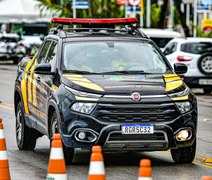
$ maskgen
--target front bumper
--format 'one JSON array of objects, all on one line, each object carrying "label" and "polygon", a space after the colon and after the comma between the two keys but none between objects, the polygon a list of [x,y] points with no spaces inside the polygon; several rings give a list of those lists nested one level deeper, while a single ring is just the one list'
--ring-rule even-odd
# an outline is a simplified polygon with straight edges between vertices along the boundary
[{"label": "front bumper", "polygon": [[[94,145],[101,145],[103,148],[103,150],[118,151],[122,150],[125,151],[133,150],[142,151],[152,151],[172,149],[187,146],[191,146],[195,140],[196,136],[197,117],[197,113],[195,108],[191,111],[183,115],[179,114],[176,118],[168,121],[166,120],[163,122],[145,122],[148,124],[153,124],[154,128],[154,135],[125,135],[121,134],[121,125],[127,122],[104,122],[94,117],[89,115],[85,115],[71,111],[72,110],[67,110],[67,103],[61,103],[62,109],[66,109],[62,113],[62,119],[60,127],[63,141],[66,146],[74,148],[90,148]],[[183,129],[187,129],[191,131],[192,135],[190,139],[186,141],[181,142],[176,140],[175,136],[178,131]],[[92,134],[94,138],[90,142],[78,139],[76,134],[80,132],[88,132],[88,134]],[[146,124],[143,122],[129,122],[129,124]]]}]

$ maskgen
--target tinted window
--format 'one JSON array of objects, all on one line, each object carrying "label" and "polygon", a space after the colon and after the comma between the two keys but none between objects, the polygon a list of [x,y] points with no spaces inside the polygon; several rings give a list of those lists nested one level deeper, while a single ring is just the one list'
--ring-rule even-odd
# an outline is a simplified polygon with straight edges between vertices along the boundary
[{"label": "tinted window", "polygon": [[73,43],[69,43],[65,45],[64,52],[64,65],[66,70],[86,71],[89,72],[101,73],[115,71],[143,71],[147,73],[164,73],[167,67],[162,55],[158,51],[153,45],[146,42],[141,42],[143,43],[137,42],[109,41],[93,42]]},{"label": "tinted window", "polygon": [[150,37],[150,39],[152,39],[159,48],[164,48],[169,41],[173,39],[174,38],[160,38]]},{"label": "tinted window", "polygon": [[46,41],[44,45],[42,47],[41,51],[37,60],[38,65],[39,64],[45,62],[45,58],[46,54],[48,51],[49,47],[51,43],[51,41]]},{"label": "tinted window", "polygon": [[57,43],[55,42],[53,42],[50,48],[46,61],[46,63],[50,63],[53,68],[54,68],[56,64],[56,60],[57,48]]},{"label": "tinted window", "polygon": [[183,52],[191,53],[196,54],[201,54],[208,51],[211,51],[212,45],[212,43],[208,42],[200,42],[196,43],[196,42],[194,43],[186,43],[182,44],[180,50]]},{"label": "tinted window", "polygon": [[164,55],[168,55],[174,53],[177,49],[177,44],[179,43],[175,42],[171,42],[173,43],[168,44],[164,51]]}]

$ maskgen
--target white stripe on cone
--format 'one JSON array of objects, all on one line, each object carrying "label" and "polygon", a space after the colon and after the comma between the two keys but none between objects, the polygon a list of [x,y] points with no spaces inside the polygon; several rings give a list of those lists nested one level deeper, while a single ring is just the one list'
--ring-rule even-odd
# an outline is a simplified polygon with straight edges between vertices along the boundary
[{"label": "white stripe on cone", "polygon": [[139,177],[138,180],[153,180],[152,177]]},{"label": "white stripe on cone", "polygon": [[0,160],[8,160],[7,156],[7,152],[5,151],[0,151]]},{"label": "white stripe on cone", "polygon": [[89,171],[89,175],[96,175],[105,174],[104,163],[101,161],[91,161],[90,164]]},{"label": "white stripe on cone", "polygon": [[4,139],[5,138],[3,129],[0,129],[0,139]]},{"label": "white stripe on cone", "polygon": [[63,151],[62,148],[51,148],[50,159],[64,159]]},{"label": "white stripe on cone", "polygon": [[67,174],[48,174],[46,180],[67,180]]}]

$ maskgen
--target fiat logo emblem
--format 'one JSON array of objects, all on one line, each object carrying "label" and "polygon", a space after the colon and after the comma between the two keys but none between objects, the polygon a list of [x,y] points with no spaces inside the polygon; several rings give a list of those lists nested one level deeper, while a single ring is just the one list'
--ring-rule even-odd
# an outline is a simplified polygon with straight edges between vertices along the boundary
[{"label": "fiat logo emblem", "polygon": [[141,95],[137,92],[134,92],[131,96],[132,100],[135,101],[139,101],[141,99]]}]

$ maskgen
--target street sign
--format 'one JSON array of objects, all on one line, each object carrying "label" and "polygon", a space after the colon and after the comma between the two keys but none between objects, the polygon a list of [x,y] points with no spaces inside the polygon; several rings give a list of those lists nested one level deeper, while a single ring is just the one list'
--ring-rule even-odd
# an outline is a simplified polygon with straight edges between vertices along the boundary
[{"label": "street sign", "polygon": [[210,8],[208,6],[198,5],[197,8],[197,12],[200,13],[206,13],[210,11]]},{"label": "street sign", "polygon": [[136,6],[140,4],[140,0],[129,0],[129,4],[132,6]]},{"label": "street sign", "polygon": [[76,1],[75,8],[78,9],[88,9],[89,7],[88,1]]},{"label": "street sign", "polygon": [[[127,9],[127,14],[129,14],[133,12],[134,12],[134,7],[132,6],[128,6]],[[140,14],[141,10],[141,7],[140,6],[136,6],[136,14]]]},{"label": "street sign", "polygon": [[202,28],[204,32],[211,31],[212,31],[212,20],[210,19],[203,19],[202,22]]}]

